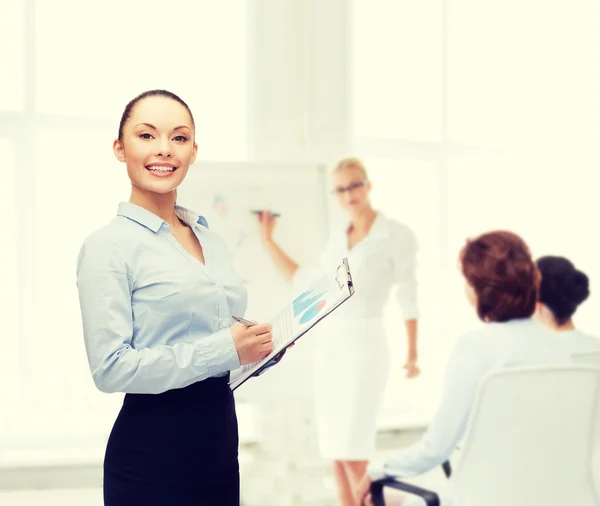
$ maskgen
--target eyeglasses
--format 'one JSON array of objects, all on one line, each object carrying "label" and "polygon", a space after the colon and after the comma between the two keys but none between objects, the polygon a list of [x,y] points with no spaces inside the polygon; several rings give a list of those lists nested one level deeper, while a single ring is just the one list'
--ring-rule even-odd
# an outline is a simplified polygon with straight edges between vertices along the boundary
[{"label": "eyeglasses", "polygon": [[362,180],[364,181],[353,183],[351,184],[346,187],[340,187],[334,188],[330,193],[334,194],[338,196],[342,196],[345,192],[349,193],[360,188],[364,187],[365,185],[368,181],[366,180]]}]

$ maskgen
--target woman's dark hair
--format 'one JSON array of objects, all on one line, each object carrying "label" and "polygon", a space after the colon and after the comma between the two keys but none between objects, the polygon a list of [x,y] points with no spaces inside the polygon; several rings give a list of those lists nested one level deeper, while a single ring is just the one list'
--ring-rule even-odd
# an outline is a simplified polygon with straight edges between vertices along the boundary
[{"label": "woman's dark hair", "polygon": [[477,296],[477,312],[480,319],[487,322],[503,322],[515,319],[531,317],[535,310],[538,294],[540,274],[532,258],[527,244],[516,234],[506,231],[496,231],[487,233],[468,241],[461,251],[460,260],[463,274]]},{"label": "woman's dark hair", "polygon": [[563,325],[569,321],[579,305],[587,299],[590,293],[589,288],[589,280],[586,274],[576,269],[572,262],[563,257],[555,256],[543,256],[536,261],[541,274],[540,296],[539,300],[550,309],[559,325]]},{"label": "woman's dark hair", "polygon": [[126,105],[119,124],[118,137],[120,142],[122,139],[124,126],[138,102],[139,102],[146,98],[154,96],[162,96],[176,101],[186,108],[190,116],[193,126],[195,127],[194,119],[191,111],[188,105],[178,96],[170,91],[158,89],[156,90],[150,90],[142,93],[133,99]]}]

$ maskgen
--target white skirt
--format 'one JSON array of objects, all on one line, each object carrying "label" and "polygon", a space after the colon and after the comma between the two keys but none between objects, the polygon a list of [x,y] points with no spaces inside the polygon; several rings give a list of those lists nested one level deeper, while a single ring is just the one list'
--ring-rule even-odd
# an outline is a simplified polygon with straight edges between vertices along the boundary
[{"label": "white skirt", "polygon": [[389,350],[381,318],[334,318],[332,314],[328,319],[323,320],[317,336],[314,376],[316,419],[319,449],[323,457],[336,460],[371,460],[375,452],[376,422],[383,398],[389,374]]}]

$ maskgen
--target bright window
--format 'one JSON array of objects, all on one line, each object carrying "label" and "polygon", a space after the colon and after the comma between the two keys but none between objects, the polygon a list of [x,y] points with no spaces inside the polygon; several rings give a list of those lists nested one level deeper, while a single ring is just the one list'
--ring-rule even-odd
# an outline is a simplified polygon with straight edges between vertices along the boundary
[{"label": "bright window", "polygon": [[352,128],[354,136],[396,138],[424,141],[436,141],[441,139],[441,47],[441,2],[432,0],[422,0],[418,2],[403,2],[396,0],[352,0],[351,50],[351,80]]},{"label": "bright window", "polygon": [[108,119],[114,122],[115,134],[121,113],[127,102],[143,91],[158,88],[170,90],[186,101],[195,115],[200,158],[216,160],[245,159],[247,150],[246,80],[246,1],[181,0],[169,8],[160,0],[131,1],[109,0],[93,3],[70,0],[36,3],[36,99],[40,112],[60,115]]},{"label": "bright window", "polygon": [[25,29],[24,22],[25,2],[21,0],[1,0],[0,5],[0,66],[2,70],[0,80],[0,111],[19,111],[23,109],[24,99],[24,71],[25,67],[23,57],[25,51],[24,36]]},{"label": "bright window", "polygon": [[600,111],[600,76],[594,63],[598,60],[600,4],[592,0],[576,0],[569,3],[534,0],[508,0],[501,2],[473,0],[449,0],[448,5],[448,41],[446,45],[448,57],[448,111],[450,140],[488,145],[540,145],[545,149],[553,149],[552,143],[597,143],[600,133],[598,118]]},{"label": "bright window", "polygon": [[[13,144],[11,140],[0,138],[0,158],[3,163],[3,180],[0,186],[0,215],[3,221],[2,244],[0,251],[0,279],[2,279],[2,288],[0,292],[0,308],[2,308],[2,331],[0,335],[0,344],[3,351],[0,360],[0,395],[5,406],[17,401],[19,396],[18,388],[15,388],[18,371],[18,364],[17,355],[19,348],[18,319],[18,302],[21,291],[17,281],[17,216],[15,206],[15,156]],[[0,433],[4,431],[0,424]]]}]

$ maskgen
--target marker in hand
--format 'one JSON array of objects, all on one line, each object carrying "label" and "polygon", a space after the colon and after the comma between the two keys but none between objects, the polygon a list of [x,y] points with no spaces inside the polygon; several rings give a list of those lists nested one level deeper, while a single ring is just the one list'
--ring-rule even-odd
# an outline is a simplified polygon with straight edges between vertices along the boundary
[{"label": "marker in hand", "polygon": [[250,212],[256,215],[261,215],[264,213],[268,213],[270,217],[277,218],[281,216],[281,214],[279,213],[274,213],[269,211],[257,210],[251,210]]}]

